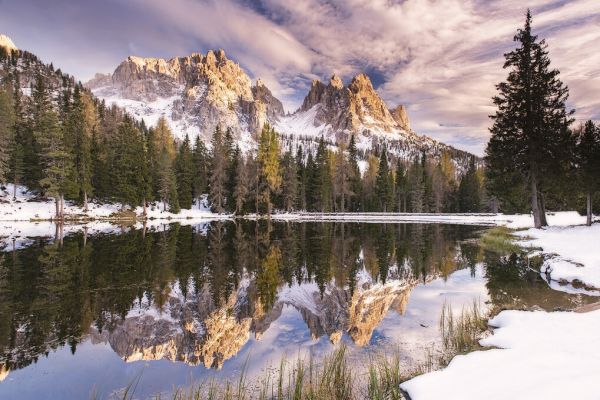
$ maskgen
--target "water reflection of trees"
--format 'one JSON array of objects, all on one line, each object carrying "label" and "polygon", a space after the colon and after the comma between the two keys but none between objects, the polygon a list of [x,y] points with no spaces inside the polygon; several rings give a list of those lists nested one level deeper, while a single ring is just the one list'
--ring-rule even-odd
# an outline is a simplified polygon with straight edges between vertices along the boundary
[{"label": "water reflection of trees", "polygon": [[[328,285],[348,289],[350,297],[357,288],[359,271],[364,270],[377,282],[409,278],[422,281],[440,274],[446,276],[461,266],[458,241],[470,236],[475,228],[460,226],[321,223],[281,223],[239,221],[211,223],[208,227],[172,226],[157,231],[133,230],[117,235],[101,235],[88,239],[82,234],[70,236],[53,244],[39,239],[30,248],[4,253],[0,261],[0,362],[11,369],[24,367],[52,349],[67,345],[75,352],[78,344],[92,328],[97,332],[112,332],[121,324],[134,305],[150,303],[159,308],[166,307],[175,284],[185,298],[196,295],[208,288],[211,296],[205,307],[214,309],[226,304],[244,280],[249,280],[248,293],[250,300],[238,305],[240,315],[265,316],[274,305],[280,289],[298,283],[316,283],[322,297]],[[258,331],[261,318],[254,318],[254,325]]]}]

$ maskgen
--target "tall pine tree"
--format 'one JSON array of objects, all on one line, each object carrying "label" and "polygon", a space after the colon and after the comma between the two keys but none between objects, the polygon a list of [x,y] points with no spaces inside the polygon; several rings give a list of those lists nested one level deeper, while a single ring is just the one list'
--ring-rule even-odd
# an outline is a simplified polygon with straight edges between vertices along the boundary
[{"label": "tall pine tree", "polygon": [[531,14],[528,9],[524,28],[519,30],[514,40],[519,43],[519,47],[505,55],[506,61],[503,68],[510,70],[506,81],[497,85],[498,94],[493,100],[498,110],[492,117],[494,125],[490,129],[492,135],[486,150],[486,162],[488,169],[488,179],[491,183],[490,188],[495,189],[495,193],[490,194],[503,198],[504,187],[492,184],[494,180],[507,181],[507,177],[516,174],[529,185],[530,202],[536,228],[546,225],[544,199],[542,190],[546,184],[545,180],[551,179],[557,167],[561,165],[566,154],[563,148],[570,134],[568,127],[572,120],[565,107],[565,103],[568,97],[568,88],[558,79],[559,71],[549,67],[550,62],[545,41],[532,34],[531,21]]}]

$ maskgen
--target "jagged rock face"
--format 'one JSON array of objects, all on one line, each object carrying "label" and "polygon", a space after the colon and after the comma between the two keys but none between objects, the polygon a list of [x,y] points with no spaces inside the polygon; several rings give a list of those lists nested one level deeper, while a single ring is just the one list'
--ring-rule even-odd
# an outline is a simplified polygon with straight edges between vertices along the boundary
[{"label": "jagged rock face", "polygon": [[399,105],[394,109],[390,111],[393,119],[406,131],[410,131],[411,129],[407,111],[404,105]]},{"label": "jagged rock face", "polygon": [[19,50],[18,49],[11,39],[11,38],[3,34],[0,34],[0,47],[4,47],[5,48],[9,51],[15,50]]},{"label": "jagged rock face", "polygon": [[160,116],[166,117],[175,134],[181,138],[186,134],[193,136],[200,135],[208,141],[217,125],[231,128],[240,140],[243,135],[257,133],[265,122],[275,123],[283,113],[283,105],[260,80],[253,86],[250,79],[240,66],[227,58],[223,50],[210,51],[205,55],[195,53],[189,56],[170,59],[130,57],[123,61],[110,76],[98,75],[86,84],[99,97],[116,104],[122,106],[139,118],[144,118],[148,124],[153,125]]},{"label": "jagged rock face", "polygon": [[339,76],[333,74],[328,86],[317,80],[313,81],[310,90],[297,113],[305,113],[315,109],[315,114],[313,124],[317,126],[322,125],[329,126],[331,131],[335,133],[345,131],[356,133],[369,133],[370,131],[388,133],[403,131],[410,131],[405,123],[399,123],[389,110],[387,106],[374,89],[368,75],[360,74],[353,78],[349,86],[344,86]]},{"label": "jagged rock face", "polygon": [[220,368],[226,360],[236,355],[254,333],[257,341],[281,315],[284,307],[292,307],[299,312],[314,339],[327,335],[332,343],[338,343],[345,332],[359,347],[368,344],[375,329],[391,309],[403,315],[410,294],[417,281],[410,276],[397,276],[385,283],[375,282],[369,277],[362,280],[352,293],[348,287],[339,287],[332,283],[327,283],[323,294],[314,283],[286,285],[279,289],[275,303],[268,311],[262,304],[254,282],[246,278],[232,294],[219,305],[214,304],[210,289],[206,286],[196,294],[183,295],[177,287],[173,287],[167,300],[160,310],[154,306],[137,306],[111,331],[97,332],[92,328],[91,337],[93,342],[106,342],[126,361],[151,360],[165,359],[184,362],[191,365],[203,365],[208,368]]},{"label": "jagged rock face", "polygon": [[116,353],[126,361],[151,360],[165,359],[184,362],[191,365],[203,364],[207,368],[220,368],[226,360],[235,355],[248,340],[250,336],[251,318],[240,316],[241,302],[246,301],[246,289],[243,285],[219,306],[214,304],[208,286],[197,294],[186,299],[176,288],[160,311],[153,306],[143,310],[132,310],[128,315],[113,331],[100,333],[92,330],[91,336],[94,342],[108,342]]}]

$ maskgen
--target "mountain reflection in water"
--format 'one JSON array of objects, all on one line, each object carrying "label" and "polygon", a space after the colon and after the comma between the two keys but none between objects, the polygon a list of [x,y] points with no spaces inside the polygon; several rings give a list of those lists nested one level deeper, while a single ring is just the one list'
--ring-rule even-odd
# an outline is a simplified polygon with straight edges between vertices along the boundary
[{"label": "mountain reflection in water", "polygon": [[[219,369],[251,340],[258,341],[289,308],[298,311],[313,340],[324,336],[334,344],[345,338],[359,347],[369,345],[373,340],[374,332],[392,309],[399,315],[404,315],[413,288],[464,268],[472,277],[483,262],[487,267],[489,299],[519,306],[521,293],[530,293],[538,278],[518,272],[507,275],[498,265],[516,260],[484,251],[472,240],[482,228],[456,225],[420,224],[282,223],[237,221],[233,222],[214,222],[192,227],[172,224],[159,231],[131,230],[123,233],[88,237],[78,233],[56,242],[38,239],[28,248],[0,253],[0,381],[12,371],[25,368],[53,350],[67,346],[74,355],[80,343],[107,344],[124,361],[167,360]],[[568,306],[582,300],[565,294],[552,295],[546,306]],[[538,299],[551,291],[541,284],[536,293]]]}]

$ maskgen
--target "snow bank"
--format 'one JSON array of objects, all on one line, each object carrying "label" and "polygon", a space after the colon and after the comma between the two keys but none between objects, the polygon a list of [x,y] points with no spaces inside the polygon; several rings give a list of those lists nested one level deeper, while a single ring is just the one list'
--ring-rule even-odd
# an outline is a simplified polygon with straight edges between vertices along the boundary
[{"label": "snow bank", "polygon": [[[600,224],[595,224],[590,227],[584,226],[556,227],[552,226],[541,230],[532,229],[517,232],[517,234],[525,239],[521,244],[537,247],[541,247],[548,257],[544,262],[541,269],[542,275],[549,276],[551,280],[566,283],[579,283],[599,290],[596,294],[600,296],[600,248],[596,247],[600,244]],[[560,285],[553,287],[561,290]],[[571,290],[567,285],[564,290]]]},{"label": "snow bank", "polygon": [[[22,186],[17,186],[16,200],[12,200],[14,185],[8,184],[5,191],[0,191],[0,221],[22,221],[51,220],[55,214],[55,204],[53,200],[47,200],[37,199]],[[211,213],[204,202],[199,205],[195,205],[193,209],[183,209],[180,213],[176,214],[163,210],[165,206],[161,203],[157,203],[147,208],[147,217],[151,219],[173,220],[190,219],[220,219],[229,218],[229,215]],[[88,206],[88,212],[85,214],[81,206],[66,201],[64,210],[67,215],[93,218],[98,219],[107,219],[122,209],[122,205],[118,203],[111,204],[90,202]],[[143,207],[137,207],[135,211],[138,216],[143,216]]]},{"label": "snow bank", "polygon": [[[399,223],[404,222],[458,224],[489,225],[503,225],[514,229],[533,228],[533,217],[529,214],[506,215],[500,213],[496,214],[490,213],[470,214],[466,213],[456,214],[414,213],[318,213],[300,212],[298,213],[286,213],[274,214],[270,217],[275,220],[290,221],[348,221],[382,223]],[[548,214],[548,220],[551,225],[565,226],[585,223],[585,217],[580,215],[576,212],[557,212]]]},{"label": "snow bank", "polygon": [[600,342],[597,337],[600,330],[600,310],[587,313],[504,311],[490,321],[490,325],[497,327],[492,336],[480,341],[483,346],[492,346],[500,348],[476,352],[455,357],[446,369],[419,376],[402,384],[401,388],[409,393],[413,400],[443,399],[447,400],[456,399],[529,399],[577,399],[599,399],[600,383],[598,376],[600,361]]}]

